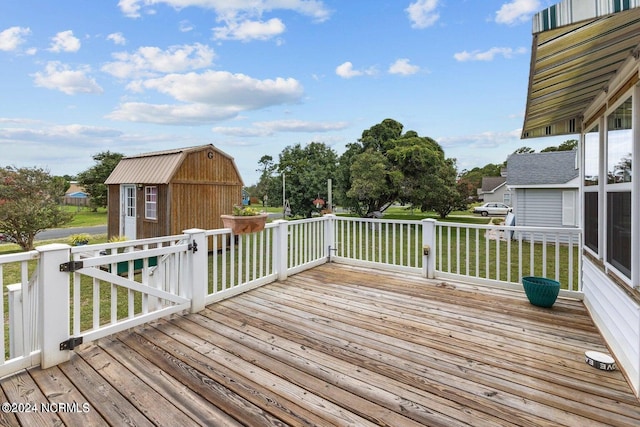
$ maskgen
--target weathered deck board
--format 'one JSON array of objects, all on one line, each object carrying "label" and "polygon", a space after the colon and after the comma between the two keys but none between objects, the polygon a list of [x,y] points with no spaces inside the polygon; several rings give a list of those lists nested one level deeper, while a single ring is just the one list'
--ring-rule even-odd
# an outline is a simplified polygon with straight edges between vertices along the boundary
[{"label": "weathered deck board", "polygon": [[584,362],[584,350],[608,350],[581,302],[560,298],[551,310],[531,306],[522,293],[452,282],[428,281],[418,277],[329,264],[290,277],[286,282],[271,284],[208,307],[198,314],[172,317],[82,346],[68,363],[47,370],[33,369],[2,380],[0,398],[10,402],[90,403],[90,413],[0,414],[0,425],[103,425],[326,426],[330,425],[435,426],[635,426],[640,425],[640,404],[621,373],[595,370]]}]

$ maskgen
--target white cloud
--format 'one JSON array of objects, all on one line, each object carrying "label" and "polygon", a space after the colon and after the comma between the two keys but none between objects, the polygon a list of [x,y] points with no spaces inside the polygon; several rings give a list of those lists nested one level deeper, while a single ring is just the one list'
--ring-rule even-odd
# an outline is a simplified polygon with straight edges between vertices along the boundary
[{"label": "white cloud", "polygon": [[300,102],[303,94],[303,87],[297,80],[290,78],[281,78],[260,80],[241,74],[210,70],[203,73],[172,74],[162,77],[135,82],[135,87],[139,90],[154,90],[181,102],[181,104],[155,104],[136,102],[130,102],[121,105],[106,117],[116,120],[120,120],[182,125],[211,123],[235,117],[243,111],[260,109],[275,105]]},{"label": "white cloud", "polygon": [[321,0],[241,0],[237,1],[221,0],[120,0],[118,4],[121,10],[126,16],[134,18],[140,17],[143,8],[159,4],[165,4],[178,10],[188,7],[200,7],[213,10],[224,20],[234,17],[247,16],[260,17],[264,12],[268,12],[274,10],[290,10],[312,18],[317,21],[321,22],[326,20],[330,17],[330,12]]},{"label": "white cloud", "polygon": [[94,79],[89,77],[88,74],[91,70],[88,66],[73,70],[67,65],[56,61],[49,61],[46,66],[44,72],[38,72],[33,75],[35,86],[58,90],[66,94],[71,95],[80,93],[95,94],[103,93],[103,89],[98,85]]},{"label": "white cloud", "polygon": [[114,42],[114,44],[119,45],[124,45],[126,44],[126,40],[122,33],[120,32],[116,32],[118,33],[112,33],[107,36],[107,40],[110,40]]},{"label": "white cloud", "polygon": [[512,0],[511,2],[503,4],[501,8],[496,13],[496,23],[505,24],[511,25],[529,21],[532,15],[540,9],[540,0]]},{"label": "white cloud", "polygon": [[523,47],[517,49],[497,47],[494,47],[486,51],[477,51],[469,52],[465,51],[454,54],[454,58],[459,62],[474,61],[492,61],[497,56],[502,56],[505,58],[511,58],[515,55],[525,54],[528,50]]},{"label": "white cloud", "polygon": [[417,0],[409,5],[405,10],[409,16],[409,18],[412,23],[412,28],[423,29],[432,26],[439,19],[440,15],[436,10],[439,4],[439,0]]},{"label": "white cloud", "polygon": [[76,52],[80,49],[81,45],[80,40],[74,36],[72,30],[69,30],[57,33],[52,39],[51,47],[47,50],[54,52]]},{"label": "white cloud", "polygon": [[410,59],[402,58],[397,60],[389,67],[388,72],[391,74],[410,75],[415,74],[420,71],[420,67],[415,65],[410,64]]},{"label": "white cloud", "polygon": [[352,62],[348,61],[336,67],[336,74],[341,77],[347,79],[360,76],[367,75],[371,76],[372,75],[376,75],[377,71],[374,66],[367,69],[361,70],[354,69]]},{"label": "white cloud", "polygon": [[228,21],[225,26],[213,28],[215,40],[238,40],[242,41],[259,40],[267,40],[281,34],[285,31],[285,26],[281,20],[277,18],[273,18],[265,22],[261,21],[254,21],[246,20],[242,22]]},{"label": "white cloud", "polygon": [[159,73],[170,73],[203,68],[210,66],[215,56],[213,49],[200,43],[189,45],[172,46],[165,50],[155,47],[140,47],[135,53],[119,52],[112,55],[117,61],[106,63],[101,70],[122,79],[156,76]]},{"label": "white cloud", "polygon": [[0,32],[0,51],[13,51],[18,49],[20,45],[24,43],[25,41],[24,37],[31,34],[31,30],[26,27],[22,27],[14,26]]},{"label": "white cloud", "polygon": [[299,102],[303,94],[302,85],[296,80],[292,78],[282,78],[259,80],[243,74],[234,74],[227,72],[210,70],[203,73],[171,74],[160,78],[145,80],[141,85],[146,89],[152,89],[171,96],[180,101],[194,103],[204,103],[210,105],[230,105],[237,106],[242,109],[257,109],[273,105]]},{"label": "white cloud", "polygon": [[122,104],[115,110],[105,117],[113,120],[150,123],[172,125],[200,125],[232,118],[236,116],[242,110],[232,105],[226,106],[213,106],[200,103],[188,104],[154,104],[146,103],[131,102]]}]

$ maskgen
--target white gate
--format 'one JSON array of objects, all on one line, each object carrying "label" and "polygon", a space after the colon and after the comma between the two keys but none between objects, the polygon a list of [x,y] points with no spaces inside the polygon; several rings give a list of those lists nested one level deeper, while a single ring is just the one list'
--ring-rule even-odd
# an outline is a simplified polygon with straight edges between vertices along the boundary
[{"label": "white gate", "polygon": [[188,273],[188,253],[190,246],[183,240],[176,242],[176,238],[181,236],[174,236],[172,241],[157,242],[155,248],[131,246],[123,247],[113,247],[114,244],[103,245],[111,248],[86,253],[77,248],[73,248],[73,260],[68,265],[68,271],[73,274],[73,337],[70,341],[70,348],[84,340],[90,341],[190,308],[191,301],[187,285]]}]

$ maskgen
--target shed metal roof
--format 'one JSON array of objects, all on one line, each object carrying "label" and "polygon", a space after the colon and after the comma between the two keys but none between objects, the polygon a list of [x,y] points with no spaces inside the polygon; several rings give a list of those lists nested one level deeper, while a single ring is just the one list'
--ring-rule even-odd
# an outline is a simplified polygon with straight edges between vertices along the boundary
[{"label": "shed metal roof", "polygon": [[506,182],[508,186],[551,186],[565,184],[578,177],[579,173],[576,160],[577,153],[576,149],[571,151],[561,151],[538,153],[534,153],[512,154],[507,161],[507,180]]},{"label": "shed metal roof", "polygon": [[209,149],[217,152],[233,160],[232,158],[225,153],[217,149],[211,144],[198,146],[181,148],[169,150],[145,153],[133,156],[126,157],[121,160],[105,182],[105,184],[135,184],[139,183],[150,184],[168,184],[183,161],[188,154],[194,152]]},{"label": "shed metal roof", "polygon": [[605,2],[598,0],[565,0],[537,14],[533,21],[533,38],[531,62],[525,118],[522,131],[522,138],[539,137],[580,133],[585,111],[599,95],[607,91],[611,80],[630,57],[638,57],[640,41],[640,0],[632,0]]}]

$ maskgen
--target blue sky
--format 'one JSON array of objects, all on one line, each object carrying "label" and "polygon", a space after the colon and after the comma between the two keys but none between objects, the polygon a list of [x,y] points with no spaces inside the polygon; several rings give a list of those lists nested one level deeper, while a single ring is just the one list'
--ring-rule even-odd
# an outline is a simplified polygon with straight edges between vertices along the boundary
[{"label": "blue sky", "polygon": [[266,153],[276,158],[286,145],[326,142],[340,154],[347,143],[357,141],[363,131],[389,117],[401,122],[405,128],[436,139],[443,147],[447,157],[457,158],[459,170],[505,161],[507,155],[523,145],[539,150],[567,139],[519,140],[524,115],[531,48],[531,16],[553,2],[541,0],[103,0],[3,0],[0,6],[0,165],[43,167],[57,175],[77,173],[93,165],[92,155],[109,149],[126,155],[210,143],[234,157],[246,184],[256,183],[259,158]]}]

